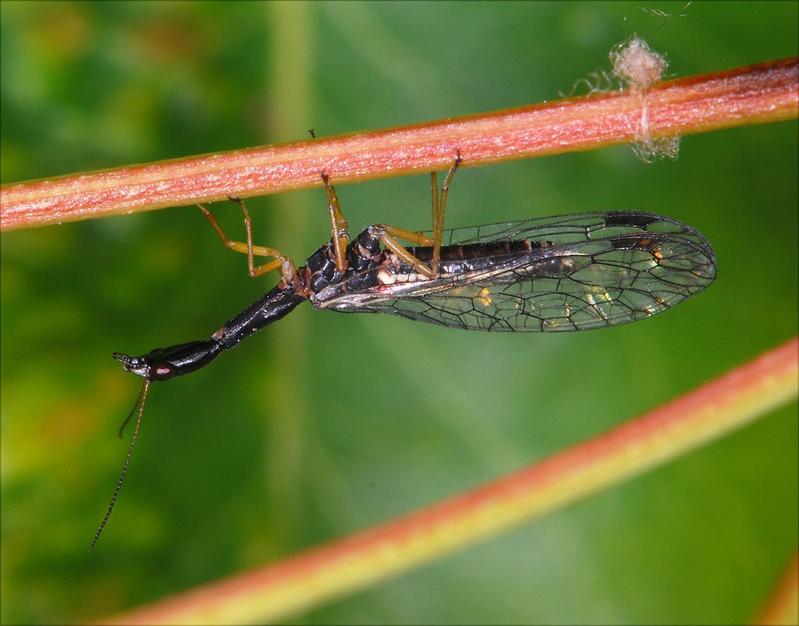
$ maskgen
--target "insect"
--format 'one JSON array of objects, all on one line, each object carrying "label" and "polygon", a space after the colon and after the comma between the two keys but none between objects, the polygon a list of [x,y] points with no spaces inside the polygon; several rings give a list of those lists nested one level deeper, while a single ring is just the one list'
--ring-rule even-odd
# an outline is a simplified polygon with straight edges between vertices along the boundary
[{"label": "insect", "polygon": [[[244,216],[247,242],[229,240],[208,208],[198,205],[227,248],[247,255],[249,276],[255,277],[277,270],[282,280],[264,296],[224,324],[210,338],[156,349],[141,356],[113,353],[124,369],[145,379],[139,397],[119,431],[137,414],[136,424],[123,467],[105,515],[91,544],[95,545],[107,523],[128,468],[151,383],[196,371],[262,328],[280,319],[307,299],[316,308],[351,313],[383,313],[465,330],[559,332],[608,327],[643,319],[670,308],[707,287],[715,279],[715,255],[708,241],[692,227],[670,218],[634,211],[584,213],[446,230],[443,226],[449,185],[462,159],[457,155],[439,192],[436,172],[431,174],[433,231],[427,234],[384,225],[369,226],[352,240],[334,188],[322,173],[332,227],[332,239],[315,251],[299,269],[277,249],[253,245],[251,220],[245,202],[238,200]],[[255,256],[273,259],[256,267]],[[415,245],[406,248],[401,240]]]}]

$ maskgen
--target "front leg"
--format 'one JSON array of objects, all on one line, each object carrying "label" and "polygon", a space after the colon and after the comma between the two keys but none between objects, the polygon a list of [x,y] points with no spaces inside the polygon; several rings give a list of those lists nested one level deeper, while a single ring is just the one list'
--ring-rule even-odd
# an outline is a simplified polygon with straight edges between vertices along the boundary
[{"label": "front leg", "polygon": [[[244,200],[236,198],[230,198],[239,204],[243,213],[247,239],[246,243],[232,240],[225,234],[215,217],[206,206],[198,204],[197,206],[211,225],[225,246],[229,249],[247,255],[248,269],[249,276],[254,278],[275,270],[279,270],[284,281],[290,284],[296,273],[296,269],[290,258],[284,255],[277,249],[268,247],[253,245],[252,228],[252,222]],[[254,260],[254,256],[273,257],[272,261],[256,266]]]}]

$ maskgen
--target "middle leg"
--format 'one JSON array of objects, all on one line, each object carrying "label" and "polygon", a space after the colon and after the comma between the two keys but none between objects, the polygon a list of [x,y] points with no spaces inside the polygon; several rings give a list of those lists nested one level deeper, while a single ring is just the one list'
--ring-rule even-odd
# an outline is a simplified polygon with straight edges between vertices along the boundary
[{"label": "middle leg", "polygon": [[347,259],[346,255],[349,242],[348,223],[341,209],[339,201],[334,187],[330,184],[328,175],[323,171],[321,175],[328,201],[328,205],[331,223],[332,235],[332,240],[334,248],[336,266],[339,272],[345,271],[347,267]]}]

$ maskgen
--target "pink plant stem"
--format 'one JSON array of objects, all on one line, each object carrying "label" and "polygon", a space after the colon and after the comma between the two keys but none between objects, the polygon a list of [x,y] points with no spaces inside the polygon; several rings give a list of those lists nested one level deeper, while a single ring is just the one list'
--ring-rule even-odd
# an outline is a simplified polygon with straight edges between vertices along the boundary
[{"label": "pink plant stem", "polygon": [[753,623],[764,626],[787,626],[799,623],[799,554],[797,552],[775,587],[766,604],[762,609],[760,614]]},{"label": "pink plant stem", "polygon": [[412,512],[403,517],[288,558],[278,563],[235,575],[102,622],[124,624],[247,623],[283,621],[289,615],[411,569],[551,511],[634,476],[743,425],[796,398],[799,387],[799,341],[795,337],[746,364],[666,404],[601,435],[559,452],[544,460],[472,490]]},{"label": "pink plant stem", "polygon": [[764,123],[796,118],[799,113],[799,62],[796,57],[660,83],[644,93],[630,90],[604,93],[505,110],[390,129],[205,155],[7,185],[0,188],[0,228],[4,231],[194,203],[220,201],[230,196],[249,197],[321,185],[320,173],[325,171],[336,184],[447,168],[459,149],[467,167],[498,161],[585,150],[627,142],[658,139],[754,123]]}]

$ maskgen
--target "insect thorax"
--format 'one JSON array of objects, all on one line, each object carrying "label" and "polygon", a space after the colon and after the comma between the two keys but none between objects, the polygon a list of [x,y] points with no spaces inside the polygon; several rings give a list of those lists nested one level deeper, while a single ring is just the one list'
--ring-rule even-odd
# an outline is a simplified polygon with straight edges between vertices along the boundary
[{"label": "insect thorax", "polygon": [[366,229],[348,244],[346,255],[348,268],[342,272],[336,267],[334,246],[332,241],[326,243],[314,252],[307,260],[305,265],[300,270],[304,285],[314,305],[318,307],[322,300],[317,296],[322,293],[330,293],[333,287],[343,288],[346,282],[346,290],[359,290],[366,289],[376,283],[374,270],[383,261],[384,254],[381,250],[379,239],[370,233],[370,229]]}]

